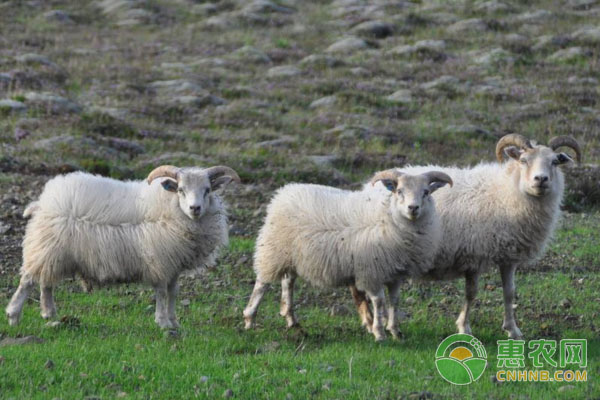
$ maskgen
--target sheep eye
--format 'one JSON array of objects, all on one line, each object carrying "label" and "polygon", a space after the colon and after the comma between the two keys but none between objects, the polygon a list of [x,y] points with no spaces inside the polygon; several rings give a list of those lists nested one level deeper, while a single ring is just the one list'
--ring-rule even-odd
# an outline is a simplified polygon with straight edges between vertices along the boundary
[{"label": "sheep eye", "polygon": [[423,197],[427,197],[430,193],[431,192],[427,189],[425,189],[424,192]]},{"label": "sheep eye", "polygon": [[521,161],[519,162],[526,165],[527,164],[527,160],[523,158],[522,158],[518,161]]},{"label": "sheep eye", "polygon": [[204,195],[205,197],[210,193],[210,189],[208,187],[205,191]]},{"label": "sheep eye", "polygon": [[567,157],[563,154],[558,154],[557,158],[552,161],[552,164],[555,165],[561,164],[566,162],[568,161]]},{"label": "sheep eye", "polygon": [[182,188],[178,188],[177,191],[178,193],[183,195],[185,194],[183,189]]}]

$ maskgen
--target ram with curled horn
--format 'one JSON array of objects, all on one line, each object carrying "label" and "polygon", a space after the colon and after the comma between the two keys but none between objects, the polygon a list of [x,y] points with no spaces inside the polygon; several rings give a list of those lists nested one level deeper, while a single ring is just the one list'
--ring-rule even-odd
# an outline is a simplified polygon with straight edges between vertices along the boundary
[{"label": "ram with curled horn", "polygon": [[[569,136],[561,136],[551,139],[547,146],[532,141],[520,134],[510,134],[501,138],[496,145],[495,154],[498,162],[481,163],[473,167],[462,168],[433,165],[398,168],[397,171],[406,174],[420,174],[433,170],[441,171],[451,175],[454,181],[454,188],[449,191],[440,191],[434,194],[442,225],[442,241],[433,263],[425,278],[439,280],[465,278],[465,301],[456,323],[459,333],[471,333],[469,317],[478,289],[478,283],[481,273],[492,266],[498,267],[504,291],[504,319],[502,327],[511,338],[519,338],[523,335],[517,324],[514,309],[515,290],[514,277],[517,268],[526,268],[543,254],[556,226],[564,193],[564,175],[561,169],[573,161],[569,155],[559,150],[564,147],[572,149],[579,163],[582,158],[582,150],[577,140]],[[351,292],[363,321],[371,321],[373,317],[366,303],[365,293],[351,286]],[[386,192],[380,186],[368,184],[363,189],[372,194]]]},{"label": "ram with curled horn", "polygon": [[[125,182],[79,172],[55,177],[47,183],[39,199],[26,208],[25,215],[30,218],[23,243],[23,262],[20,285],[5,310],[11,325],[18,323],[26,300],[34,284],[39,284],[41,291],[40,302],[42,318],[53,318],[56,313],[52,289],[64,279],[76,274],[87,284],[101,285],[117,283],[140,282],[154,287],[156,300],[155,322],[162,328],[174,328],[178,326],[175,310],[178,277],[184,270],[193,270],[214,264],[218,251],[227,244],[228,236],[226,205],[216,190],[232,181],[239,182],[239,176],[233,169],[223,166],[205,168],[191,167],[181,168],[171,165],[162,165],[151,171],[145,180]],[[62,232],[78,232],[65,241]]]}]

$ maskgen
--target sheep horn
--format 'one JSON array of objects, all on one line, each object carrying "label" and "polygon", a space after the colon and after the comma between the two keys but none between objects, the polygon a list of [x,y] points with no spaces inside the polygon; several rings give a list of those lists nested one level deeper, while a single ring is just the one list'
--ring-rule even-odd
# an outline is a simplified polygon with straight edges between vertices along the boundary
[{"label": "sheep horn", "polygon": [[388,169],[390,170],[386,170],[378,172],[371,178],[370,183],[373,185],[378,182],[378,181],[387,179],[395,181],[397,183],[398,179],[403,173],[398,171],[395,169]]},{"label": "sheep horn", "polygon": [[502,137],[498,142],[496,148],[496,156],[499,162],[502,162],[504,154],[503,151],[506,147],[512,146],[516,146],[522,149],[532,148],[530,141],[525,137],[519,134],[509,134]]},{"label": "sheep horn", "polygon": [[170,165],[163,165],[158,167],[151,171],[147,178],[148,185],[155,179],[161,177],[168,177],[177,180],[180,169],[177,167]]},{"label": "sheep horn", "polygon": [[225,166],[213,166],[205,170],[211,182],[220,177],[224,175],[230,176],[235,182],[239,183],[242,181],[236,171],[229,167]]},{"label": "sheep horn", "polygon": [[429,183],[437,182],[441,182],[449,184],[452,188],[453,182],[450,176],[440,171],[431,171],[423,174],[425,176],[429,179]]},{"label": "sheep horn", "polygon": [[569,136],[557,136],[550,139],[548,146],[554,151],[561,147],[568,147],[574,150],[576,154],[577,163],[581,163],[582,159],[582,154],[580,146],[578,142],[573,138]]}]

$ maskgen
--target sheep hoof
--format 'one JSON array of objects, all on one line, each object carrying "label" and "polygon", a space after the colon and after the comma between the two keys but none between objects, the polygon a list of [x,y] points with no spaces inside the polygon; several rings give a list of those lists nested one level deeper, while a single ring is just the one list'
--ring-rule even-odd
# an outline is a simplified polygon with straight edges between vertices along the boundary
[{"label": "sheep hoof", "polygon": [[395,340],[400,340],[404,338],[404,336],[401,331],[400,331],[397,329],[387,329]]},{"label": "sheep hoof", "polygon": [[174,327],[170,320],[166,319],[158,319],[154,321],[159,325],[159,327],[162,329],[173,329]]},{"label": "sheep hoof", "polygon": [[244,317],[245,324],[244,328],[247,330],[252,329],[254,326],[254,322],[252,318],[248,317]]},{"label": "sheep hoof", "polygon": [[180,325],[176,319],[170,319],[170,321],[172,325],[172,327],[176,329],[181,327],[180,326]]},{"label": "sheep hoof", "polygon": [[51,319],[55,317],[56,315],[56,311],[54,310],[50,311],[45,311],[41,312],[41,317],[44,319]]},{"label": "sheep hoof", "polygon": [[12,315],[7,313],[8,322],[10,326],[14,326],[18,324],[20,321],[20,316],[18,315]]},{"label": "sheep hoof", "polygon": [[379,328],[380,329],[374,329],[373,332],[375,339],[376,342],[380,342],[385,340],[386,336],[384,330]]},{"label": "sheep hoof", "polygon": [[508,337],[511,339],[520,340],[524,339],[524,337],[519,328],[516,328],[511,331],[508,332]]}]

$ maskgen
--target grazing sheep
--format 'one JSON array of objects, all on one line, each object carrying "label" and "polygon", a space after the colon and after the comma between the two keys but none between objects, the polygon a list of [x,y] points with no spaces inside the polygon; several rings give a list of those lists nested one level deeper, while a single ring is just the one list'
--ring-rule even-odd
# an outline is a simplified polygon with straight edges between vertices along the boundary
[{"label": "grazing sheep", "polygon": [[[559,216],[564,187],[564,178],[559,166],[572,162],[571,157],[565,153],[555,151],[563,146],[575,150],[577,161],[581,162],[581,150],[576,140],[566,136],[553,138],[547,146],[530,142],[527,138],[516,134],[509,134],[500,139],[496,147],[496,157],[502,163],[504,153],[511,159],[505,164],[484,163],[471,168],[444,168],[437,166],[422,166],[397,169],[405,173],[422,173],[428,170],[441,170],[452,176],[455,184],[452,191],[441,191],[434,196],[441,221],[443,238],[432,268],[427,274],[429,279],[446,280],[462,277],[466,279],[466,300],[456,323],[459,333],[470,333],[469,312],[476,297],[478,278],[484,270],[493,265],[498,265],[502,280],[505,306],[503,328],[511,338],[521,338],[522,334],[515,321],[513,306],[515,294],[514,275],[516,268],[529,264],[540,256],[552,235]],[[363,320],[370,318],[370,312],[363,293],[352,286],[351,291]],[[384,188],[371,188],[366,186],[364,190],[370,193],[377,190],[384,192]]]},{"label": "grazing sheep", "polygon": [[352,192],[324,186],[305,184],[291,184],[280,189],[269,205],[265,222],[258,237],[254,257],[254,267],[257,277],[254,289],[244,313],[246,329],[251,328],[260,302],[270,282],[282,280],[281,315],[286,318],[288,328],[296,325],[292,299],[294,279],[299,276],[318,287],[339,287],[353,283],[368,294],[374,304],[375,314],[372,331],[377,341],[385,337],[382,318],[385,297],[384,286],[388,287],[392,303],[387,329],[397,336],[393,307],[398,296],[397,275],[421,275],[430,267],[440,236],[439,223],[430,194],[446,184],[452,184],[450,177],[443,173],[433,172],[412,176],[389,170],[376,173],[370,183],[382,181],[388,190],[386,197],[373,196],[364,192]]},{"label": "grazing sheep", "polygon": [[24,216],[31,216],[23,242],[23,261],[20,284],[6,309],[9,322],[12,326],[19,322],[23,306],[34,283],[39,283],[41,292],[40,301],[42,318],[52,318],[56,313],[52,292],[54,286],[67,277],[78,275],[85,283],[105,284],[133,282],[142,282],[153,286],[156,294],[155,322],[162,328],[173,328],[178,326],[175,314],[175,302],[178,276],[182,271],[196,268],[213,263],[219,249],[228,242],[225,204],[213,191],[233,180],[239,182],[239,176],[230,167],[218,166],[205,169],[195,167],[181,168],[166,165],[157,168],[150,173],[146,181],[121,181],[79,172],[58,176],[47,182],[38,201],[31,203],[24,212]]}]

